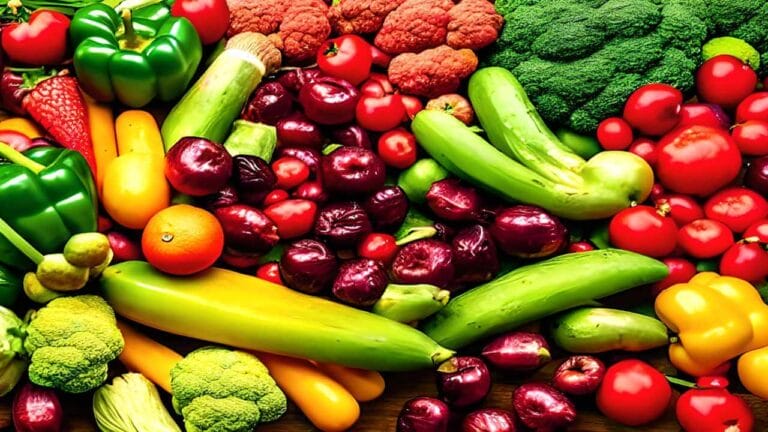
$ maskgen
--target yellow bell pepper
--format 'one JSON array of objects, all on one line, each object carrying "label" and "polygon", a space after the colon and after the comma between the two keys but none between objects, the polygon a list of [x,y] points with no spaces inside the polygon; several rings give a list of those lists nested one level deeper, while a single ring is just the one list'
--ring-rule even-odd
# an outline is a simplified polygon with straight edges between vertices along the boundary
[{"label": "yellow bell pepper", "polygon": [[737,278],[723,276],[710,272],[704,272],[693,277],[689,282],[675,285],[662,292],[656,299],[655,306],[657,315],[672,331],[678,334],[678,342],[671,344],[669,348],[670,360],[675,367],[691,375],[700,376],[708,374],[725,362],[749,351],[768,346],[768,306],[764,304],[757,290],[749,283]]},{"label": "yellow bell pepper", "polygon": [[738,375],[741,382],[746,389],[751,393],[764,399],[768,399],[768,375],[765,373],[768,368],[768,346],[748,352],[741,356],[738,361]]}]

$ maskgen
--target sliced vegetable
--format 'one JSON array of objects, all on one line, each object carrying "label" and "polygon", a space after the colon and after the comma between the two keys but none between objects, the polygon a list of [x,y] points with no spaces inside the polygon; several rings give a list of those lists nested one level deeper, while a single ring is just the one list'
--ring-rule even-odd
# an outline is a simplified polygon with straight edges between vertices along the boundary
[{"label": "sliced vegetable", "polygon": [[232,130],[223,145],[232,156],[243,155],[249,155],[258,157],[268,162],[272,160],[272,157],[277,144],[276,127],[261,123],[256,123],[240,119],[242,120],[235,120],[232,125]]},{"label": "sliced vegetable", "polygon": [[95,391],[93,398],[93,412],[97,424],[101,432],[182,432],[163,404],[154,384],[140,373],[126,373],[114,378],[111,384],[106,384]]}]

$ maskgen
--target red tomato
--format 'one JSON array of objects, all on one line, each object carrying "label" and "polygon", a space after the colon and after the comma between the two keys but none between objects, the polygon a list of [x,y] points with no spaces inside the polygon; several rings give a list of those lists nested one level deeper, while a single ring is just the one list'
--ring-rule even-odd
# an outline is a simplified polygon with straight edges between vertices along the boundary
[{"label": "red tomato", "polygon": [[755,238],[760,242],[764,243],[768,243],[768,219],[762,219],[755,222],[747,228],[744,232],[742,236],[745,239]]},{"label": "red tomato", "polygon": [[656,144],[651,140],[647,138],[638,138],[633,141],[628,150],[628,151],[637,155],[644,159],[647,163],[653,167],[657,160],[657,153]]},{"label": "red tomato", "polygon": [[737,124],[732,128],[731,133],[734,141],[743,154],[754,156],[762,156],[768,154],[768,121],[760,120],[748,120],[743,123]]},{"label": "red tomato", "polygon": [[379,98],[389,94],[393,94],[395,90],[394,87],[389,80],[387,74],[377,73],[371,73],[369,78],[360,86],[360,96],[367,96]]},{"label": "red tomato", "polygon": [[676,192],[702,196],[706,196],[725,186],[737,176],[741,169],[742,158],[738,148],[726,131],[704,126],[693,126],[677,129],[666,135],[659,142],[657,148],[659,153],[656,167],[656,173],[660,181],[665,188]]},{"label": "red tomato", "polygon": [[616,363],[608,368],[604,378],[597,392],[596,400],[599,410],[607,417],[622,424],[630,426],[639,426],[650,422],[662,416],[670,404],[672,396],[671,387],[663,374],[647,363],[634,359],[628,359]]},{"label": "red tomato", "polygon": [[358,85],[364,81],[369,77],[373,61],[371,45],[366,40],[359,36],[351,34],[347,34],[325,41],[318,50],[316,58],[318,66],[327,75],[348,81],[354,85]]},{"label": "red tomato", "polygon": [[617,117],[610,117],[600,122],[597,129],[597,139],[603,149],[608,150],[625,150],[632,144],[633,136],[633,132],[631,126],[624,119]]},{"label": "red tomato", "polygon": [[613,217],[609,225],[609,240],[616,247],[653,257],[663,257],[672,253],[676,248],[677,227],[672,219],[661,215],[655,208],[649,206],[642,205],[622,210]]},{"label": "red tomato", "polygon": [[278,229],[278,233],[281,238],[286,239],[299,237],[308,233],[312,230],[317,212],[317,205],[312,201],[300,199],[289,199],[268,206],[264,211],[268,218],[274,222]]},{"label": "red tomato", "polygon": [[736,122],[739,123],[749,120],[759,120],[768,121],[768,91],[762,91],[760,92],[756,92],[746,97],[738,106],[736,112]]},{"label": "red tomato", "polygon": [[677,126],[678,127],[697,125],[706,126],[717,128],[727,129],[730,125],[729,119],[719,106],[710,104],[698,103],[689,103],[683,105],[681,110],[680,121]]},{"label": "red tomato", "polygon": [[667,212],[668,216],[672,218],[679,227],[695,220],[704,218],[705,214],[700,205],[692,198],[686,195],[674,194],[664,195],[654,200],[656,207],[663,211]]},{"label": "red tomato", "polygon": [[277,180],[276,187],[283,189],[291,189],[301,184],[309,178],[310,174],[310,169],[304,162],[294,157],[288,156],[277,159],[271,166]]},{"label": "red tomato", "polygon": [[760,195],[749,189],[741,187],[730,188],[725,189],[712,196],[704,205],[704,210],[707,217],[722,222],[733,231],[739,233],[744,231],[753,223],[768,216],[768,202]]},{"label": "red tomato", "polygon": [[662,260],[668,268],[669,272],[668,276],[661,280],[655,283],[651,287],[651,292],[653,297],[657,296],[663,290],[675,284],[688,282],[697,272],[696,266],[689,261],[683,258],[674,257],[670,257]]},{"label": "red tomato", "polygon": [[586,241],[580,241],[578,242],[574,242],[569,245],[568,252],[571,253],[585,252],[590,251],[596,248],[590,243]]},{"label": "red tomato", "polygon": [[632,93],[624,106],[623,117],[629,124],[643,135],[660,136],[674,128],[680,120],[680,114],[683,96],[679,90],[667,84],[654,83],[642,86]]},{"label": "red tomato", "polygon": [[725,252],[721,258],[719,271],[722,275],[736,277],[753,283],[757,283],[763,280],[768,274],[768,252],[758,243],[739,242],[735,244]]},{"label": "red tomato", "polygon": [[737,58],[729,55],[719,55],[704,62],[697,72],[696,79],[697,92],[700,99],[712,103],[718,104],[725,108],[733,108],[754,91],[758,80],[756,72],[748,65]]},{"label": "red tomato", "polygon": [[403,128],[398,128],[385,133],[379,138],[377,148],[378,154],[387,165],[400,169],[405,169],[414,164],[417,158],[417,146],[415,136]]},{"label": "red tomato", "polygon": [[209,45],[221,40],[229,27],[230,13],[226,0],[176,0],[171,7],[171,12],[173,16],[185,17],[193,24],[200,38],[203,45]]},{"label": "red tomato", "polygon": [[690,256],[701,259],[712,258],[720,255],[726,251],[734,242],[733,234],[729,228],[721,222],[709,219],[698,219],[682,226],[678,232],[678,242],[682,249]]},{"label": "red tomato", "polygon": [[64,60],[67,49],[68,31],[70,24],[69,18],[62,13],[50,10],[39,9],[32,13],[26,23],[10,23],[3,29],[1,40],[2,49],[12,61],[28,65],[39,66],[51,65],[60,63]]},{"label": "red tomato", "polygon": [[369,44],[371,51],[372,60],[373,64],[382,68],[387,68],[391,60],[391,56],[387,54],[373,45]]},{"label": "red tomato", "polygon": [[368,130],[379,132],[383,132],[397,127],[402,121],[406,114],[405,107],[399,94],[391,94],[380,97],[364,96],[359,99],[356,108],[356,120],[359,125]]},{"label": "red tomato", "polygon": [[704,377],[697,380],[697,387],[686,391],[677,400],[675,410],[676,418],[684,430],[694,432],[753,431],[754,416],[750,407],[743,399],[736,395],[732,394],[727,390],[728,380],[722,377]]},{"label": "red tomato", "polygon": [[263,202],[264,206],[268,206],[288,199],[289,195],[287,191],[280,189],[275,189],[268,194],[265,198]]},{"label": "red tomato", "polygon": [[406,95],[401,95],[401,99],[406,111],[406,116],[403,121],[408,121],[413,119],[417,113],[423,109],[423,105],[422,101],[418,98],[414,96]]},{"label": "red tomato", "polygon": [[380,261],[386,264],[390,263],[392,261],[398,250],[395,237],[385,233],[370,233],[362,240],[358,246],[357,252],[360,257]]},{"label": "red tomato", "polygon": [[270,262],[260,266],[255,273],[257,277],[279,285],[284,285],[280,273],[279,264],[276,262]]}]

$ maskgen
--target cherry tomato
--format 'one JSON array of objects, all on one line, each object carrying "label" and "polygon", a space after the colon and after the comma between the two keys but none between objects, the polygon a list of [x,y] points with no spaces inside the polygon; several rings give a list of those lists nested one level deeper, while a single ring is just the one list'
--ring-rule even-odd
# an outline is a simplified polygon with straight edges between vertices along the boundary
[{"label": "cherry tomato", "polygon": [[106,235],[114,255],[113,262],[116,263],[124,261],[137,260],[141,259],[142,253],[140,242],[137,238],[128,235],[120,231],[110,231]]},{"label": "cherry tomato", "polygon": [[739,123],[749,120],[759,120],[768,121],[768,91],[762,91],[760,92],[756,92],[746,97],[738,106],[736,112],[736,122]]},{"label": "cherry tomato", "polygon": [[754,156],[762,156],[768,154],[768,121],[760,120],[750,120],[737,124],[732,128],[731,133],[734,141],[743,154]]},{"label": "cherry tomato", "polygon": [[725,108],[733,108],[754,91],[758,80],[756,72],[748,65],[737,58],[729,55],[719,55],[704,62],[698,70],[696,77],[697,92],[701,100],[720,105]]},{"label": "cherry tomato", "polygon": [[268,206],[288,199],[290,196],[287,191],[280,189],[275,189],[268,194],[265,198],[263,202],[264,206]]},{"label": "cherry tomato", "polygon": [[722,275],[736,277],[754,283],[759,282],[768,275],[768,253],[759,243],[753,242],[740,242],[735,244],[725,252],[721,258],[719,270]]},{"label": "cherry tomato", "polygon": [[630,426],[637,426],[648,423],[662,416],[670,404],[672,396],[671,387],[663,374],[647,363],[634,359],[620,361],[609,367],[597,392],[596,400],[599,410],[607,417],[619,423]]},{"label": "cherry tomato", "polygon": [[666,191],[663,186],[659,183],[654,183],[650,192],[649,197],[651,200],[655,200],[661,197],[665,194],[666,194]]},{"label": "cherry tomato", "polygon": [[300,199],[288,199],[268,206],[264,211],[268,218],[274,222],[278,229],[278,233],[281,238],[286,239],[299,237],[308,233],[312,230],[317,212],[317,205],[312,201]]},{"label": "cherry tomato", "polygon": [[721,222],[710,219],[699,219],[683,225],[678,232],[678,243],[688,256],[701,259],[712,258],[720,255],[726,251],[734,242],[733,234],[729,228]]},{"label": "cherry tomato", "polygon": [[623,117],[630,125],[643,135],[660,136],[674,128],[679,123],[681,107],[683,100],[683,95],[679,90],[667,84],[654,83],[642,86],[632,93],[624,106]]},{"label": "cherry tomato", "polygon": [[742,236],[745,239],[755,238],[760,242],[768,244],[768,219],[762,219],[755,222],[747,228],[744,232]]},{"label": "cherry tomato", "polygon": [[727,129],[731,125],[728,117],[718,105],[699,103],[689,103],[683,105],[681,109],[680,121],[676,127],[680,127],[696,125],[707,126],[716,128]]},{"label": "cherry tomato", "polygon": [[675,249],[676,245],[677,227],[672,219],[661,215],[655,208],[649,206],[642,205],[622,210],[613,217],[609,225],[609,240],[616,247],[653,257],[663,257],[672,253]]},{"label": "cherry tomato", "polygon": [[644,159],[647,163],[653,167],[657,160],[657,153],[656,144],[651,140],[647,138],[638,138],[633,141],[628,150],[628,151],[637,155]]},{"label": "cherry tomato", "polygon": [[67,48],[68,32],[70,24],[70,19],[62,13],[50,10],[39,9],[32,13],[26,23],[10,23],[3,29],[0,41],[3,50],[12,61],[28,65],[39,66],[51,65],[60,63],[64,60]]},{"label": "cherry tomato", "polygon": [[219,41],[225,34],[229,26],[230,12],[226,0],[175,0],[171,8],[171,12],[173,16],[178,16],[187,18],[194,26],[200,38],[203,45],[209,45]]},{"label": "cherry tomato", "polygon": [[697,380],[696,388],[690,389],[683,393],[676,402],[675,411],[676,418],[685,431],[695,432],[753,431],[754,415],[748,404],[740,397],[731,393],[727,390],[728,380],[722,377],[702,377]]},{"label": "cherry tomato", "polygon": [[348,81],[354,85],[360,84],[369,77],[373,61],[371,45],[366,40],[359,36],[351,34],[347,34],[328,40],[322,44],[318,50],[316,59],[319,68],[327,75]]},{"label": "cherry tomato", "polygon": [[749,189],[741,187],[735,187],[722,190],[708,199],[704,206],[705,213],[708,218],[720,221],[730,228],[734,232],[739,233],[745,230],[753,223],[768,216],[768,202],[760,195]]},{"label": "cherry tomato", "polygon": [[687,128],[677,129],[666,135],[659,142],[657,148],[659,153],[655,168],[659,180],[665,188],[676,192],[704,196],[709,195],[732,181],[740,173],[742,160],[740,151],[728,133],[724,130],[703,126],[692,126]]},{"label": "cherry tomato", "polygon": [[379,132],[383,132],[397,127],[402,121],[406,114],[405,107],[399,94],[391,94],[380,97],[364,96],[359,99],[356,108],[356,120],[359,125],[368,130]]},{"label": "cherry tomato", "polygon": [[571,253],[585,252],[594,250],[596,248],[592,244],[586,241],[577,241],[579,242],[574,242],[569,245],[568,252]]},{"label": "cherry tomato", "polygon": [[696,266],[686,259],[677,257],[669,257],[662,260],[669,270],[668,276],[661,280],[655,283],[651,287],[651,292],[653,297],[657,296],[663,290],[675,284],[688,282],[697,272]]},{"label": "cherry tomato", "polygon": [[610,117],[600,122],[597,129],[597,139],[603,149],[608,150],[625,150],[632,144],[633,138],[633,132],[631,126],[624,119],[617,117]]},{"label": "cherry tomato", "polygon": [[705,214],[700,205],[690,196],[677,194],[671,194],[669,195],[664,195],[654,200],[655,206],[663,211],[667,211],[669,215],[679,227],[695,220],[704,218]]},{"label": "cherry tomato", "polygon": [[279,285],[284,285],[280,273],[279,264],[276,262],[270,262],[260,266],[255,273],[257,277]]},{"label": "cherry tomato", "polygon": [[378,154],[387,165],[400,169],[404,169],[409,167],[414,164],[417,158],[417,146],[415,136],[403,128],[398,128],[385,133],[379,138],[377,148]]},{"label": "cherry tomato", "polygon": [[362,240],[358,246],[357,252],[360,257],[380,261],[386,264],[390,263],[392,261],[398,250],[395,237],[385,233],[370,233]]},{"label": "cherry tomato", "polygon": [[408,121],[413,119],[417,113],[423,109],[423,105],[422,101],[418,98],[414,96],[406,95],[401,95],[401,99],[406,111],[406,116],[403,121]]},{"label": "cherry tomato", "polygon": [[291,189],[299,185],[308,179],[310,175],[310,169],[304,162],[294,157],[287,156],[278,159],[272,163],[272,169],[277,179],[276,186],[282,189]]}]

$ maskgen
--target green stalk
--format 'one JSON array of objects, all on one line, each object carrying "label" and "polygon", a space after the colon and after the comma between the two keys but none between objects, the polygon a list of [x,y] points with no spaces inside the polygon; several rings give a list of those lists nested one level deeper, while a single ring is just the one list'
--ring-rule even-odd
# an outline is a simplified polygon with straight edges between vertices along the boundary
[{"label": "green stalk", "polygon": [[3,142],[0,142],[0,157],[4,158],[14,164],[22,166],[37,174],[45,168],[45,166],[34,161],[28,158],[18,151],[14,149],[9,145]]}]

